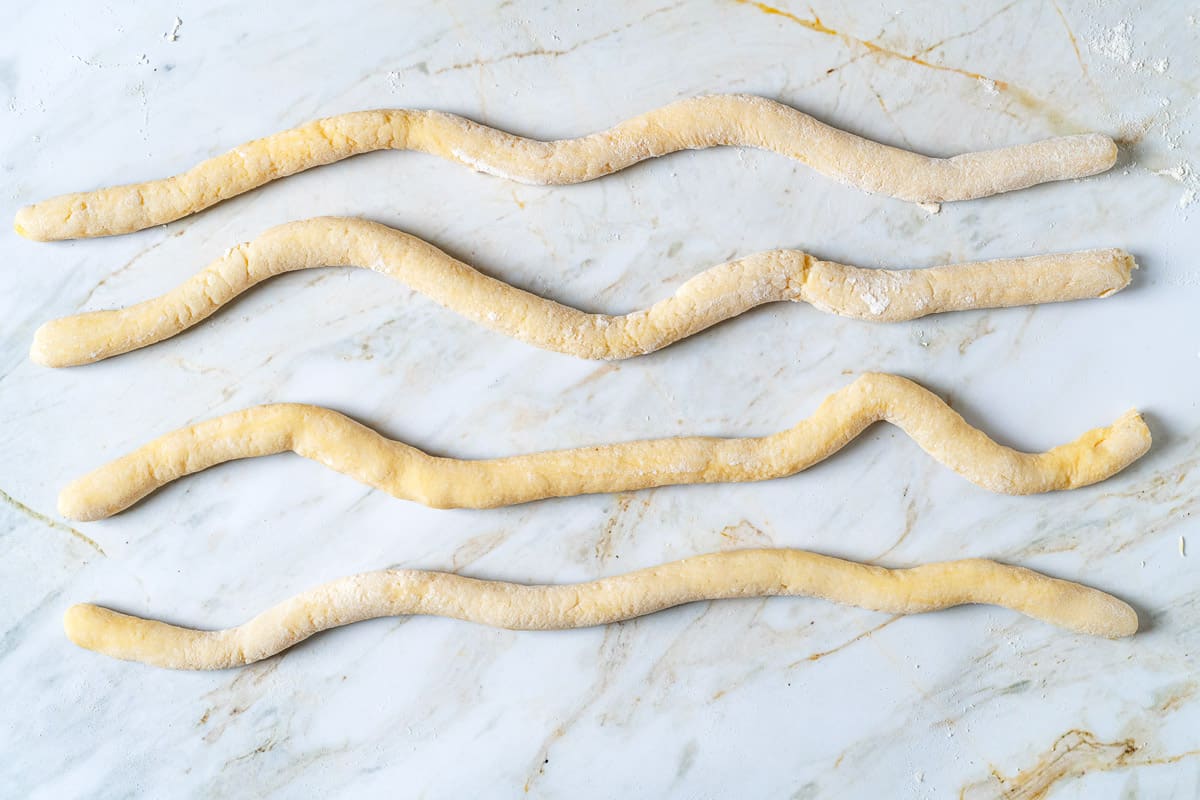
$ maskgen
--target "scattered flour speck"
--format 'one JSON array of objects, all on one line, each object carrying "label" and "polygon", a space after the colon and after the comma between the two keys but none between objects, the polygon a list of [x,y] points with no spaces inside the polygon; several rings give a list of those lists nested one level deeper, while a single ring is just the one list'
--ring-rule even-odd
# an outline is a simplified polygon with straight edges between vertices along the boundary
[{"label": "scattered flour speck", "polygon": [[1200,177],[1188,162],[1184,161],[1169,169],[1155,170],[1154,174],[1170,178],[1184,185],[1184,190],[1178,201],[1179,209],[1186,209],[1200,201]]},{"label": "scattered flour speck", "polygon": [[1089,43],[1092,50],[1112,60],[1129,65],[1132,59],[1131,25],[1127,22],[1122,22],[1113,27],[1105,30],[1097,36],[1092,38]]},{"label": "scattered flour speck", "polygon": [[528,183],[524,179],[507,173],[481,160],[474,158],[458,148],[453,148],[452,155],[458,160],[476,171],[518,182]]}]

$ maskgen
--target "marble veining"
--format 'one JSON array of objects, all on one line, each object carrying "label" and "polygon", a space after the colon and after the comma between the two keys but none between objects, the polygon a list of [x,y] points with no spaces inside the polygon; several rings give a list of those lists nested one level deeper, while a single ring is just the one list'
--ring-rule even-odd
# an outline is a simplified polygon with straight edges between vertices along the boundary
[{"label": "marble veining", "polygon": [[[415,153],[376,153],[292,177],[171,225],[110,239],[43,245],[0,232],[5,261],[0,315],[0,678],[7,690],[0,736],[0,795],[28,797],[225,796],[736,796],[1185,797],[1200,794],[1199,587],[1200,383],[1196,65],[1200,10],[1163,0],[1132,5],[1045,0],[958,6],[903,0],[881,6],[738,2],[556,6],[524,2],[436,4],[408,10],[374,0],[278,7],[215,2],[17,4],[0,32],[0,216],[57,193],[164,176],[247,140],[327,114],[389,106],[443,109],[542,139],[582,134],[703,91],[759,93],[876,140],[939,156],[1094,129],[1120,139],[1121,161],[1106,175],[928,210],[841,186],[779,156],[737,148],[676,154],[582,186],[531,188]],[[807,415],[823,397],[865,370],[896,372],[926,384],[1001,442],[1039,450],[1139,406],[1149,418],[1156,448],[1116,479],[1070,493],[1031,497],[992,496],[941,468],[895,429],[879,425],[827,462],[797,477],[753,485],[680,487],[549,501],[493,511],[437,511],[399,501],[291,455],[231,464],[168,487],[118,518],[70,525],[53,510],[63,483],[165,430],[254,404],[277,401],[322,403],[424,449],[468,458],[670,434],[754,435],[780,429]],[[789,304],[760,308],[656,354],[621,363],[585,362],[498,336],[375,274],[340,267],[274,278],[195,329],[157,346],[86,367],[50,371],[26,359],[34,329],[54,316],[124,305],[174,286],[230,247],[284,221],[323,214],[364,216],[407,231],[505,281],[587,310],[619,313],[647,305],[711,264],[762,250],[792,247],[847,264],[902,267],[1100,247],[1126,247],[1143,265],[1129,290],[1103,301],[953,314],[884,327]],[[984,555],[1090,583],[1135,604],[1144,632],[1120,642],[1076,637],[1000,609],[973,607],[906,619],[788,597],[692,605],[607,629],[521,634],[439,619],[381,619],[321,635],[281,657],[234,672],[182,674],[111,661],[73,647],[60,631],[63,609],[82,600],[205,627],[237,624],[285,596],[339,575],[396,565],[531,582],[587,580],[705,551],[787,545],[892,566]]]}]

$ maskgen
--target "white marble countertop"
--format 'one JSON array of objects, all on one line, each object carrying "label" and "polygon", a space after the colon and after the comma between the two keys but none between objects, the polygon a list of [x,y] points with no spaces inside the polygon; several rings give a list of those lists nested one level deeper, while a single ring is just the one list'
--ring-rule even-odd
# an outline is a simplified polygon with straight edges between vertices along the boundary
[{"label": "white marble countertop", "polygon": [[[729,91],[761,93],[873,138],[939,156],[1095,129],[1123,141],[1118,168],[1100,177],[944,207],[940,214],[840,186],[773,154],[729,149],[673,155],[585,185],[533,189],[413,153],[375,153],[274,184],[174,224],[112,239],[41,245],[0,232],[0,542],[1,792],[10,797],[414,796],[945,797],[1183,797],[1200,795],[1200,535],[1194,515],[1200,490],[1200,202],[1190,205],[1200,187],[1198,9],[1163,0],[1127,8],[1052,0],[976,5],[904,2],[850,8],[722,2],[547,11],[541,2],[435,4],[398,12],[392,3],[346,0],[334,3],[24,3],[7,10],[0,51],[0,216],[57,193],[164,176],[251,138],[340,111],[387,106],[440,108],[541,139],[583,134],[684,96]],[[260,402],[322,403],[435,453],[474,457],[682,433],[741,435],[779,430],[807,415],[825,395],[867,369],[900,373],[929,386],[1000,441],[1040,450],[1141,407],[1156,436],[1153,452],[1125,473],[1090,489],[1033,497],[992,496],[937,464],[887,425],[805,474],[763,484],[674,488],[550,501],[493,511],[438,511],[397,500],[293,455],[229,464],[171,486],[106,522],[68,525],[54,513],[56,492],[69,480],[163,431]],[[323,214],[362,215],[416,234],[502,279],[581,307],[617,312],[651,304],[692,274],[735,255],[788,246],[861,266],[905,266],[1116,245],[1134,252],[1142,265],[1130,290],[1103,301],[958,314],[880,327],[796,305],[771,305],[649,357],[605,366],[548,353],[477,327],[380,275],[337,268],[276,278],[185,336],[93,366],[51,371],[26,359],[33,330],[51,317],[136,302],[171,287],[231,246],[283,221]],[[303,589],[344,574],[402,564],[526,582],[580,581],[712,550],[762,546],[798,547],[893,566],[969,556],[992,557],[1098,585],[1137,606],[1144,632],[1121,642],[1079,637],[998,608],[970,607],[905,619],[788,597],[691,605],[611,628],[522,634],[433,618],[375,620],[322,635],[277,658],[240,670],[184,674],[111,660],[70,645],[59,620],[70,603],[88,600],[205,628],[232,625]]]}]

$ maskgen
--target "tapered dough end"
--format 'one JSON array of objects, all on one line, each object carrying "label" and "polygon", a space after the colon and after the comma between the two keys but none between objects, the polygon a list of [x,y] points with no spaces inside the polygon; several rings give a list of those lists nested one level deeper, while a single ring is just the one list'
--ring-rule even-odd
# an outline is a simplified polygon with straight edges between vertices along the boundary
[{"label": "tapered dough end", "polygon": [[135,185],[131,187],[122,186],[90,192],[74,193],[57,196],[20,208],[14,217],[14,229],[23,237],[36,241],[52,241],[105,236],[137,230],[150,226],[145,223],[141,197]]},{"label": "tapered dough end", "polygon": [[73,366],[89,363],[88,359],[82,359],[78,357],[72,344],[73,337],[69,335],[65,324],[70,318],[59,320],[52,320],[41,325],[35,332],[29,353],[30,360],[39,365],[54,368]]},{"label": "tapered dough end", "polygon": [[134,459],[124,458],[105,465],[70,482],[60,490],[57,504],[58,512],[65,518],[82,522],[93,521],[109,517],[129,507],[157,488],[152,478],[155,467]]},{"label": "tapered dough end", "polygon": [[1136,611],[1128,604],[1110,595],[1099,592],[1104,598],[1103,603],[1105,616],[1103,623],[1098,625],[1091,629],[1083,629],[1083,632],[1106,637],[1111,639],[1126,638],[1135,635],[1139,628],[1139,620]]},{"label": "tapered dough end", "polygon": [[55,355],[57,349],[52,331],[46,330],[53,325],[53,321],[42,325],[35,332],[33,341],[30,346],[29,357],[32,362],[41,366],[52,367],[69,366],[60,361]]},{"label": "tapered dough end", "polygon": [[[105,503],[99,502],[92,496],[98,493],[89,476],[85,476],[70,483],[60,491],[57,504],[59,514],[68,519],[81,522],[93,521],[106,518],[120,508],[112,509]],[[112,493],[101,490],[99,494],[105,497],[111,497]]]},{"label": "tapered dough end", "polygon": [[14,230],[23,237],[35,241],[52,241],[64,238],[61,226],[48,224],[47,220],[52,214],[62,210],[51,207],[58,205],[59,197],[20,208],[15,215],[14,224]]},{"label": "tapered dough end", "polygon": [[106,610],[90,604],[76,604],[68,608],[63,619],[64,630],[68,638],[74,643],[82,648],[104,652],[100,646],[103,636],[104,625],[103,614]]},{"label": "tapered dough end", "polygon": [[1076,584],[1068,584],[1068,591],[1043,614],[1034,614],[1044,620],[1079,633],[1113,639],[1124,638],[1134,635],[1140,626],[1136,611],[1125,602],[1100,590]]},{"label": "tapered dough end", "polygon": [[1111,169],[1116,163],[1119,153],[1118,146],[1112,138],[1102,134],[1092,133],[1079,135],[1077,139],[1084,146],[1080,148],[1092,158],[1088,159],[1096,166],[1092,174],[1097,174]]},{"label": "tapered dough end", "polygon": [[1108,428],[1108,436],[1101,441],[1096,443],[1095,447],[1105,449],[1109,455],[1119,466],[1117,472],[1139,459],[1149,451],[1153,441],[1152,433],[1138,409],[1131,409],[1126,412]]},{"label": "tapered dough end", "polygon": [[104,332],[106,318],[114,312],[92,312],[49,321],[40,326],[35,332],[29,353],[30,360],[42,366],[57,368],[89,364],[109,355],[115,355],[111,348],[97,347],[98,331]]},{"label": "tapered dough end", "polygon": [[1091,430],[1072,443],[1059,446],[1048,454],[1057,460],[1063,470],[1064,482],[1056,488],[1072,489],[1087,486],[1104,480],[1120,472],[1143,456],[1152,446],[1152,435],[1141,414],[1135,409],[1131,409],[1109,426]]},{"label": "tapered dough end", "polygon": [[1112,267],[1119,277],[1117,284],[1100,293],[1099,297],[1107,297],[1127,287],[1131,281],[1133,271],[1140,267],[1133,255],[1120,248],[1103,251],[1111,260]]},{"label": "tapered dough end", "polygon": [[64,630],[68,638],[79,647],[124,660],[144,660],[145,640],[144,631],[140,631],[137,623],[146,621],[90,604],[76,604],[67,609],[63,620]]},{"label": "tapered dough end", "polygon": [[77,646],[118,659],[138,662],[170,669],[221,669],[246,663],[237,649],[223,646],[220,632],[196,631],[162,622],[124,614],[91,604],[75,604],[66,611],[63,622],[65,634]]}]

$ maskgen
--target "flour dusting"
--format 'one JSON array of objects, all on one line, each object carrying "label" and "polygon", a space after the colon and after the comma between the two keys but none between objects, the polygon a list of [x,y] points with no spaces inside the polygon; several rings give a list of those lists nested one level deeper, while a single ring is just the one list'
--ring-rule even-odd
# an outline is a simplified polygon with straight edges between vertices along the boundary
[{"label": "flour dusting", "polygon": [[854,294],[864,303],[871,315],[877,317],[881,315],[890,307],[893,296],[902,290],[910,281],[911,276],[898,274],[882,270],[877,270],[869,276],[853,275],[846,276],[846,283]]},{"label": "flour dusting", "polygon": [[1132,42],[1131,38],[1132,26],[1124,21],[1111,28],[1104,30],[1097,36],[1092,38],[1089,43],[1092,50],[1114,61],[1125,64],[1132,64]]},{"label": "flour dusting", "polygon": [[1167,177],[1181,184],[1185,187],[1183,192],[1179,199],[1178,204],[1180,209],[1187,209],[1200,199],[1200,176],[1196,173],[1189,162],[1181,162],[1176,166],[1169,169],[1155,170],[1154,174]]},{"label": "flour dusting", "polygon": [[481,160],[474,158],[458,148],[452,149],[452,155],[458,160],[476,171],[514,181],[524,183],[530,183],[523,179],[505,172]]}]

